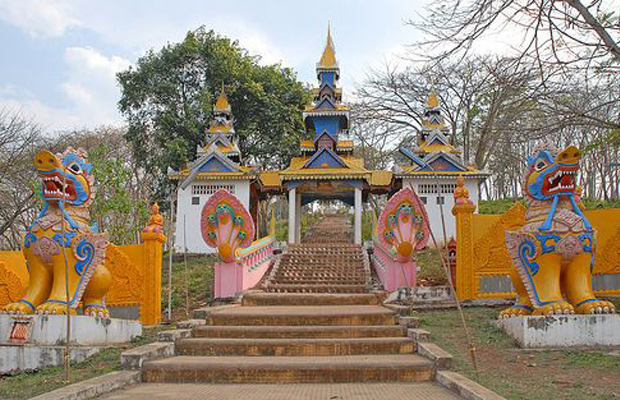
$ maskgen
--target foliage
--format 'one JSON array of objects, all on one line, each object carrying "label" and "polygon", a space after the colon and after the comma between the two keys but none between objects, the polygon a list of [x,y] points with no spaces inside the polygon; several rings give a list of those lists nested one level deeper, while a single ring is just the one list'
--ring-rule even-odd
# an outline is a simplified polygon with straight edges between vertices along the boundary
[{"label": "foliage", "polygon": [[374,235],[375,223],[376,218],[373,210],[363,210],[362,215],[362,241],[371,241]]},{"label": "foliage", "polygon": [[235,116],[235,128],[240,140],[241,150],[247,160],[263,167],[283,167],[298,149],[300,134],[303,130],[300,111],[309,99],[309,92],[296,78],[296,74],[290,69],[277,65],[261,65],[259,57],[251,56],[234,41],[201,27],[188,33],[182,42],[166,45],[158,51],[151,50],[139,59],[136,66],[117,75],[122,91],[119,107],[128,122],[127,139],[131,142],[136,159],[151,173],[158,172],[161,181],[169,168],[177,169],[195,157],[197,146],[201,144],[202,134],[211,117],[211,111],[218,91],[224,85]]},{"label": "foliage", "polygon": [[[124,160],[108,157],[109,149],[107,145],[101,144],[90,150],[89,159],[93,166],[92,171],[96,186],[96,197],[91,209],[93,218],[98,221],[100,229],[108,233],[112,242],[119,244],[132,242],[140,228],[147,223],[149,215],[149,208],[147,202],[143,199],[132,199],[126,185],[132,173],[127,168]],[[136,225],[128,227],[127,223],[134,214],[138,216]]]}]

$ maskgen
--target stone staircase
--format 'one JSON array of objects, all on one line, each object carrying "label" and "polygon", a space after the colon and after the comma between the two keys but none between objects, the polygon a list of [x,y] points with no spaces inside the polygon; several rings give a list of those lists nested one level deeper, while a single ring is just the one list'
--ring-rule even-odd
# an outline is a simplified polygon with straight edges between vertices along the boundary
[{"label": "stone staircase", "polygon": [[351,244],[351,229],[348,217],[339,215],[326,215],[305,236],[302,244],[289,245],[277,261],[262,287],[266,292],[291,293],[365,293],[370,283],[370,268],[368,258],[362,246]]},{"label": "stone staircase", "polygon": [[206,325],[194,327],[190,337],[176,340],[176,356],[143,363],[143,382],[176,383],[339,383],[362,382],[428,382],[434,379],[435,369],[433,362],[416,354],[416,343],[408,337],[406,328],[398,325],[398,319],[392,311],[378,305],[379,299],[374,294],[323,294],[251,292],[246,295],[241,306],[228,308],[211,313],[207,318]]},{"label": "stone staircase", "polygon": [[263,289],[268,292],[311,293],[365,293],[370,280],[370,269],[367,257],[363,250],[362,246],[349,244],[321,244],[309,243],[307,244],[289,245],[288,247],[276,262],[269,276],[263,285]]}]

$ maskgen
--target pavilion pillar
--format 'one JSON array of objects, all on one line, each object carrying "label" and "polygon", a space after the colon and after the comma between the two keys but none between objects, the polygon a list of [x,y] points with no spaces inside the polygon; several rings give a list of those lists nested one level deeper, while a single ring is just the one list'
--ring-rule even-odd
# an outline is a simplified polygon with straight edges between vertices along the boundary
[{"label": "pavilion pillar", "polygon": [[362,190],[356,187],[354,190],[354,244],[362,244]]},{"label": "pavilion pillar", "polygon": [[289,198],[288,207],[288,244],[295,244],[296,232],[296,211],[297,207],[296,194],[296,188],[290,189],[288,194]]},{"label": "pavilion pillar", "polygon": [[296,196],[296,222],[295,231],[296,237],[295,235],[295,240],[296,244],[301,242],[301,220],[302,216],[301,207],[301,194],[300,194]]}]

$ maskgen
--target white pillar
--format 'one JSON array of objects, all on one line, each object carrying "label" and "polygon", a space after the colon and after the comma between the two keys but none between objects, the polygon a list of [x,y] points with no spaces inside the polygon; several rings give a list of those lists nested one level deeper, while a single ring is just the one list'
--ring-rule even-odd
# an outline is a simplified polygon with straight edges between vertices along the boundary
[{"label": "white pillar", "polygon": [[354,190],[354,244],[362,244],[362,190],[356,187]]},{"label": "white pillar", "polygon": [[299,194],[296,198],[296,225],[295,229],[296,237],[296,243],[300,243],[301,241],[301,220],[302,216],[301,207],[301,194]]},{"label": "white pillar", "polygon": [[295,244],[296,230],[296,208],[297,210],[296,203],[297,205],[296,196],[296,189],[294,188],[289,190],[288,216],[288,244]]}]

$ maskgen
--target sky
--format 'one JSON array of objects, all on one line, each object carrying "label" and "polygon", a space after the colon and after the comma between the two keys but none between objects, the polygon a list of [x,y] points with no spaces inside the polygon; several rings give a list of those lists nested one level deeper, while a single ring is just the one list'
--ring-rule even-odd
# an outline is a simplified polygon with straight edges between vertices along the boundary
[{"label": "sky", "polygon": [[241,46],[262,57],[262,63],[281,63],[296,70],[301,81],[315,83],[315,65],[324,49],[328,20],[331,24],[345,95],[353,90],[355,83],[362,81],[371,68],[379,68],[386,62],[397,63],[406,46],[418,39],[418,33],[404,22],[423,12],[425,0],[292,1],[188,0],[115,0],[97,1],[71,0],[0,0],[0,108],[20,112],[40,124],[48,131],[88,128],[103,124],[122,124],[123,120],[116,106],[121,93],[114,74],[128,68],[149,49],[157,50],[166,44],[181,41],[187,32],[202,25],[224,35],[239,40]]}]

